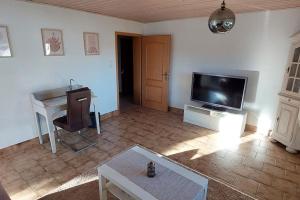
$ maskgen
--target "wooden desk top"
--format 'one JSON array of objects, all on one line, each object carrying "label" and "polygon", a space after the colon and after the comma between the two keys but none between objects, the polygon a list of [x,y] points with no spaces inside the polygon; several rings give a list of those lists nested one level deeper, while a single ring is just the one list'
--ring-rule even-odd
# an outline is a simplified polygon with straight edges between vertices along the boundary
[{"label": "wooden desk top", "polygon": [[[32,99],[32,103],[41,107],[45,107],[52,108],[56,107],[65,106],[67,103],[67,99],[66,92],[69,91],[70,91],[70,87],[68,86],[60,88],[59,88],[37,92],[32,94],[31,99]],[[74,85],[73,84],[72,89],[78,89],[83,87],[85,86],[79,85]],[[96,97],[92,91],[92,99],[98,98]]]}]

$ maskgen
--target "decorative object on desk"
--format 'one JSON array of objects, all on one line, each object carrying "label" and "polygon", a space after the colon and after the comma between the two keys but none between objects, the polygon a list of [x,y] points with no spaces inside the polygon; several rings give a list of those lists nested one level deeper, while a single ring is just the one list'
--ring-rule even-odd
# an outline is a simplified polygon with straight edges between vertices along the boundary
[{"label": "decorative object on desk", "polygon": [[41,29],[43,45],[44,53],[45,56],[63,56],[64,54],[63,38],[63,34],[61,30],[55,29]]},{"label": "decorative object on desk", "polygon": [[99,37],[98,33],[83,32],[84,43],[85,55],[98,55],[100,54],[99,45]]},{"label": "decorative object on desk", "polygon": [[234,27],[235,23],[235,16],[233,12],[229,9],[225,7],[225,1],[223,0],[223,1],[220,8],[214,11],[211,15],[208,22],[209,29],[214,33],[224,33],[229,31]]},{"label": "decorative object on desk", "polygon": [[9,38],[8,34],[8,30],[7,26],[0,26],[0,57],[11,57],[12,55],[11,51]]},{"label": "decorative object on desk", "polygon": [[155,163],[152,161],[148,163],[147,166],[147,176],[151,178],[155,176],[156,175],[155,170]]}]

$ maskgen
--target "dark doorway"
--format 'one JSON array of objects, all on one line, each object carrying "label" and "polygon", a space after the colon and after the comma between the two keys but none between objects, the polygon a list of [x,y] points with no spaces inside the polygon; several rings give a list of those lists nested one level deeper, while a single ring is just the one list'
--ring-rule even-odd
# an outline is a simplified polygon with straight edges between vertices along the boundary
[{"label": "dark doorway", "polygon": [[128,106],[128,105],[133,104],[133,96],[134,88],[133,90],[134,85],[133,80],[133,38],[129,36],[118,36],[118,66],[119,87],[120,107],[121,109]]}]

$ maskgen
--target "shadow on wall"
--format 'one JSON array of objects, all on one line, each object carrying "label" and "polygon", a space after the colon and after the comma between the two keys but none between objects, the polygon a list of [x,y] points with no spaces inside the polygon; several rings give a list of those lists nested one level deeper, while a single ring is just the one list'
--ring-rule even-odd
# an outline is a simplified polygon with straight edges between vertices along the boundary
[{"label": "shadow on wall", "polygon": [[248,77],[247,88],[246,87],[246,92],[245,96],[244,101],[250,103],[254,103],[256,99],[257,90],[259,78],[259,73],[258,71],[254,71],[242,70],[244,71],[240,71],[244,74],[242,75]]}]

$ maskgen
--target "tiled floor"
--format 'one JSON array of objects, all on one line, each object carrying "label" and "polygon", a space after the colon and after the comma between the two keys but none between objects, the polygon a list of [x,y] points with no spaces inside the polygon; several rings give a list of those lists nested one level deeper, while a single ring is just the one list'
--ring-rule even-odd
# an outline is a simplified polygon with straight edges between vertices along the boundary
[{"label": "tiled floor", "polygon": [[78,154],[58,144],[58,153],[54,155],[50,153],[50,144],[39,145],[37,140],[26,142],[0,151],[0,180],[13,199],[34,199],[43,195],[81,173],[94,167],[99,163],[134,144],[137,143],[163,154],[200,172],[221,180],[252,196],[262,199],[300,200],[300,156],[287,153],[281,145],[272,143],[265,137],[258,134],[248,133],[238,141],[233,140],[230,135],[218,134],[206,129],[191,125],[182,122],[182,116],[174,113],[164,113],[142,108],[131,108],[119,116],[104,121],[103,125],[104,133],[98,137],[93,130],[90,134],[97,142],[96,146]]}]

